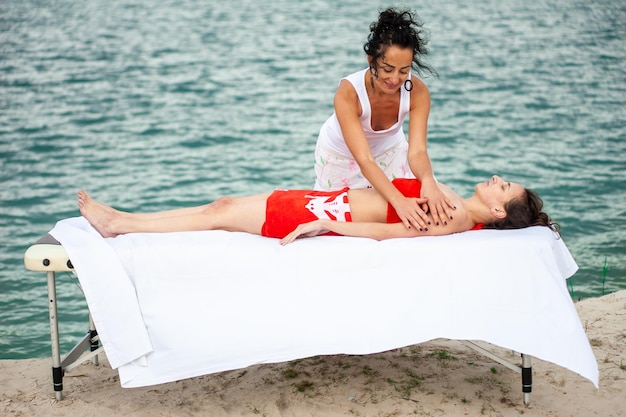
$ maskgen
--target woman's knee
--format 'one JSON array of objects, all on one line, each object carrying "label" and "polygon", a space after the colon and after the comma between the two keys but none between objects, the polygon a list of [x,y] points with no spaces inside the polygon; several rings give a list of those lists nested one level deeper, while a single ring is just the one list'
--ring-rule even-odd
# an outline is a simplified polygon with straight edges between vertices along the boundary
[{"label": "woman's knee", "polygon": [[219,213],[227,211],[229,207],[233,206],[233,204],[235,199],[231,197],[221,197],[214,201],[204,206],[202,213],[209,216],[214,216]]},{"label": "woman's knee", "polygon": [[216,207],[222,207],[232,205],[235,199],[234,197],[220,197],[211,204],[215,206]]}]

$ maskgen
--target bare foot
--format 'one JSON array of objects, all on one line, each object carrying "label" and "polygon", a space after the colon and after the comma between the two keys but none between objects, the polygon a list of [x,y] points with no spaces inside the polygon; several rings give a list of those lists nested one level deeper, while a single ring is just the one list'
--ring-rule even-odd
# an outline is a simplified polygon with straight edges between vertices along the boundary
[{"label": "bare foot", "polygon": [[114,237],[119,235],[112,230],[111,224],[115,217],[117,212],[116,210],[97,201],[92,199],[85,191],[80,190],[77,195],[78,199],[78,205],[81,213],[98,232],[104,237]]}]

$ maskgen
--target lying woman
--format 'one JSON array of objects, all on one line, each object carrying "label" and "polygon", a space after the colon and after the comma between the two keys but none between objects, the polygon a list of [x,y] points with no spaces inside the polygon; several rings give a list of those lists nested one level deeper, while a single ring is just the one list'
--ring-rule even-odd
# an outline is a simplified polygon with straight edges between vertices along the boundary
[{"label": "lying woman", "polygon": [[[78,203],[81,213],[104,238],[129,233],[156,233],[207,230],[222,230],[244,232],[278,238],[283,246],[300,237],[309,237],[327,233],[347,236],[364,237],[380,240],[392,238],[445,235],[478,228],[515,229],[538,225],[555,228],[548,215],[542,211],[543,202],[536,193],[516,183],[508,182],[494,175],[491,179],[476,185],[474,195],[464,199],[447,186],[440,184],[446,196],[455,206],[453,222],[441,224],[429,221],[427,227],[407,229],[402,223],[391,205],[373,188],[361,189],[343,189],[338,191],[276,190],[272,193],[241,197],[223,197],[210,204],[155,213],[141,214],[122,212],[93,199],[84,191],[78,192]],[[406,197],[415,198],[418,204],[426,204],[427,198],[420,198],[421,183],[415,179],[395,179],[393,183]]]}]

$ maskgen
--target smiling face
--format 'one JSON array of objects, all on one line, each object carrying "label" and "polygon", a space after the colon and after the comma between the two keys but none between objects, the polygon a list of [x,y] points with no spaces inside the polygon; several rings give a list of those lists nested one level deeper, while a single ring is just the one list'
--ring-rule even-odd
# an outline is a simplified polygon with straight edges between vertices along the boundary
[{"label": "smiling face", "polygon": [[[394,45],[390,45],[386,49],[382,57],[377,60],[377,68],[372,71],[372,76],[374,81],[375,87],[384,92],[389,93],[393,93],[397,92],[407,79],[409,75],[411,68],[413,56],[413,51],[409,48],[401,48]],[[372,66],[371,57],[367,57],[370,62],[370,67]]]},{"label": "smiling face", "polygon": [[490,180],[477,184],[475,191],[475,193],[481,200],[491,211],[492,215],[498,218],[502,218],[506,216],[506,213],[504,209],[505,204],[512,200],[522,198],[525,192],[525,188],[519,184],[505,181],[495,174]]}]

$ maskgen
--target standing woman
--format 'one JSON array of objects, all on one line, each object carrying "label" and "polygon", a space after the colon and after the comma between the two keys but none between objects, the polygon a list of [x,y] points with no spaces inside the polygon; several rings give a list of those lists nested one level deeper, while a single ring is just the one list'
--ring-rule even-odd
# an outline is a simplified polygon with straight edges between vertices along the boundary
[{"label": "standing woman", "polygon": [[[436,182],[427,149],[427,124],[430,108],[430,96],[428,88],[418,77],[411,76],[411,68],[419,74],[424,72],[437,73],[421,60],[427,52],[422,22],[418,22],[410,10],[399,11],[391,8],[380,13],[378,21],[371,24],[367,43],[364,45],[369,67],[346,77],[340,81],[334,100],[334,113],[323,125],[319,135],[315,153],[316,190],[334,190],[346,187],[355,188],[374,187],[395,209],[405,227],[427,227],[429,219],[424,210],[430,211],[434,223],[444,225],[451,220],[454,206],[442,192]],[[427,206],[418,204],[417,199],[404,197],[392,184],[391,180],[398,177],[405,178],[417,177],[422,182],[422,196],[429,198]],[[407,144],[402,124],[409,114],[409,136]]]}]

